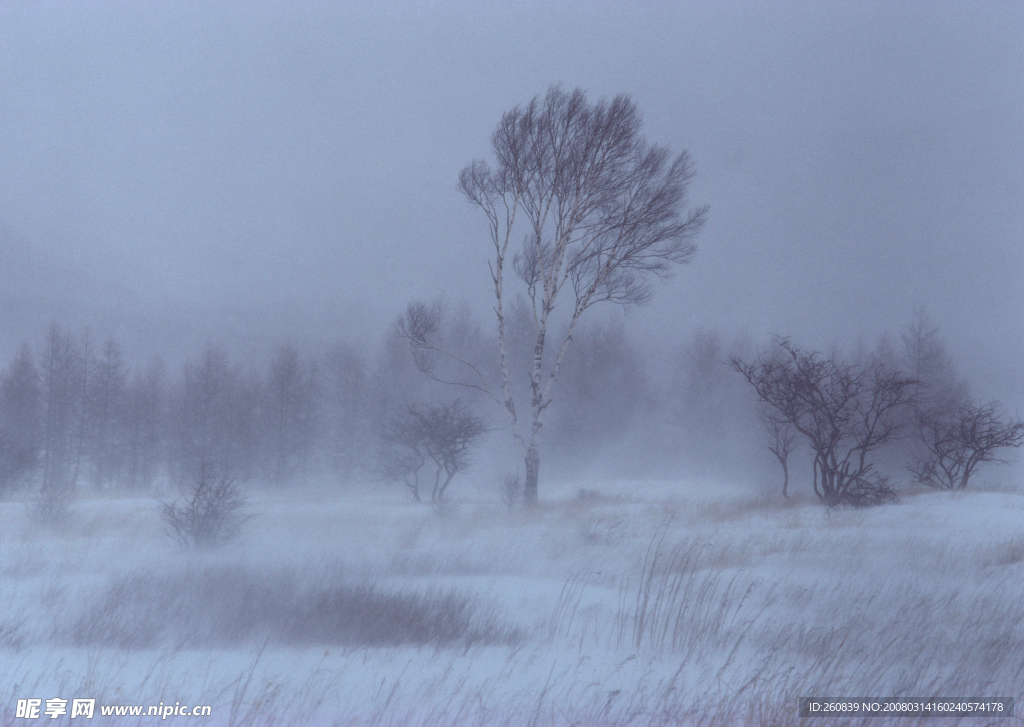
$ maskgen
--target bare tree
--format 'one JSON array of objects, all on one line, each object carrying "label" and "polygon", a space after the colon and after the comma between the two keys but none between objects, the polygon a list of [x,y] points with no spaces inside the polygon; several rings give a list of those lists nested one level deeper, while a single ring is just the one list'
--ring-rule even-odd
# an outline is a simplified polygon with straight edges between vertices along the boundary
[{"label": "bare tree", "polygon": [[239,372],[231,398],[230,417],[227,423],[228,433],[235,464],[235,472],[241,481],[248,482],[262,474],[269,482],[275,477],[275,460],[267,418],[272,408],[267,401],[269,386],[259,371],[251,369],[244,373]]},{"label": "bare tree", "polygon": [[304,364],[296,348],[290,344],[279,346],[271,363],[268,380],[268,428],[274,453],[273,478],[279,483],[289,480],[306,467],[314,434],[315,395],[317,372],[315,366]]},{"label": "bare tree", "polygon": [[42,424],[41,393],[39,383],[39,373],[34,363],[31,348],[26,342],[0,381],[0,495],[5,495],[9,491],[26,482],[37,464],[42,441]]},{"label": "bare tree", "polygon": [[186,364],[173,399],[172,417],[171,468],[172,479],[185,482],[201,465],[214,465],[221,471],[239,471],[242,458],[238,440],[235,435],[239,421],[251,421],[251,416],[239,417],[239,394],[242,373],[238,367],[230,364],[226,354],[209,342],[198,362]]},{"label": "bare tree", "polygon": [[154,358],[144,374],[137,373],[125,389],[125,476],[127,485],[134,488],[149,488],[156,477],[164,442],[165,411],[165,371],[162,359]]},{"label": "bare tree", "polygon": [[88,414],[89,429],[86,438],[90,445],[88,449],[93,468],[92,475],[94,485],[98,490],[121,480],[124,456],[124,425],[125,403],[129,373],[122,360],[121,348],[114,339],[108,338],[103,345],[100,357],[96,362],[96,370],[88,383],[86,403]]},{"label": "bare tree", "polygon": [[40,353],[41,386],[43,402],[43,446],[42,479],[40,485],[40,497],[44,500],[53,502],[55,511],[63,508],[74,489],[75,482],[73,476],[75,413],[79,398],[79,392],[76,385],[79,353],[70,334],[65,332],[55,322],[50,328]]},{"label": "bare tree", "polygon": [[373,405],[371,374],[365,353],[354,345],[339,342],[326,357],[325,374],[324,419],[326,427],[325,436],[328,463],[344,482],[349,482],[357,470],[367,464],[367,453],[372,441],[371,434],[376,427],[371,424],[376,414]]},{"label": "bare tree", "polygon": [[837,355],[826,358],[816,352],[803,351],[786,339],[782,339],[774,355],[763,355],[751,364],[732,357],[731,364],[754,388],[763,403],[778,421],[789,425],[806,439],[814,455],[814,492],[829,506],[878,504],[894,498],[895,494],[867,457],[870,453],[900,436],[908,421],[907,412],[913,403],[914,380],[878,358],[859,363],[842,362]]},{"label": "bare tree", "polygon": [[407,445],[398,428],[392,422],[383,438],[385,446],[378,454],[377,470],[381,480],[390,482],[395,481],[402,481],[413,497],[414,502],[421,502],[420,474],[427,459],[419,447]]},{"label": "bare tree", "polygon": [[796,443],[796,437],[793,427],[789,421],[779,416],[769,406],[763,406],[757,411],[768,436],[768,449],[776,457],[783,471],[784,477],[782,492],[784,498],[788,499],[789,467],[789,457]]},{"label": "bare tree", "polygon": [[434,467],[431,501],[438,504],[444,500],[446,490],[456,474],[466,469],[471,462],[470,451],[487,430],[482,420],[469,412],[468,408],[459,399],[448,403],[436,404],[411,404],[389,422],[384,435],[384,441],[391,446],[382,454],[381,473],[389,479],[402,479],[410,490],[415,500],[420,502],[419,471],[429,460]]},{"label": "bare tree", "polygon": [[732,356],[742,356],[749,349],[741,338],[726,344],[717,332],[705,329],[696,332],[673,352],[670,388],[663,400],[671,419],[682,435],[676,453],[685,457],[686,467],[693,472],[702,472],[707,476],[719,476],[728,472],[731,467],[746,467],[740,463],[749,455],[745,443],[762,433],[751,393],[745,383],[738,379],[730,369],[728,362]]},{"label": "bare tree", "polygon": [[83,463],[87,455],[88,436],[93,424],[92,418],[93,412],[90,403],[90,392],[96,373],[97,360],[95,353],[95,341],[91,331],[87,326],[80,336],[79,354],[77,358],[77,368],[74,380],[74,434],[72,483],[76,486],[79,481]]},{"label": "bare tree", "polygon": [[919,482],[930,487],[949,490],[966,488],[970,478],[980,464],[991,461],[1002,462],[1006,460],[996,458],[995,453],[999,449],[1020,447],[1024,442],[1024,420],[1005,420],[997,403],[978,403],[964,402],[953,415],[924,412],[918,418],[919,434],[928,454],[917,459],[909,468]]},{"label": "bare tree", "polygon": [[607,450],[609,446],[622,440],[645,414],[649,414],[650,403],[656,397],[651,381],[646,372],[647,364],[640,349],[630,339],[622,322],[600,323],[595,317],[585,321],[577,328],[572,348],[566,355],[559,373],[559,400],[546,415],[544,428],[546,441],[550,447],[574,453],[578,456],[592,456]]},{"label": "bare tree", "polygon": [[909,373],[916,381],[915,390],[916,409],[918,413],[925,413],[931,416],[953,414],[969,397],[969,387],[958,375],[948,355],[938,326],[932,323],[925,309],[921,307],[916,310],[913,318],[901,334],[902,348],[902,358]]},{"label": "bare tree", "polygon": [[[696,250],[694,239],[704,223],[707,209],[703,205],[686,211],[688,185],[694,173],[687,153],[672,156],[667,148],[648,144],[641,134],[642,121],[634,102],[625,94],[591,104],[581,89],[568,93],[554,85],[545,96],[505,113],[492,137],[495,165],[476,159],[461,172],[459,187],[463,194],[486,215],[494,254],[489,267],[494,290],[501,386],[491,386],[480,366],[441,349],[435,340],[436,320],[429,306],[410,306],[400,331],[420,354],[431,350],[451,356],[467,366],[470,380],[455,382],[483,390],[505,410],[513,436],[526,460],[524,500],[536,504],[540,463],[539,437],[554,382],[582,315],[595,304],[609,302],[625,306],[642,304],[652,296],[651,278],[667,278],[677,265],[689,262]],[[510,263],[531,305],[534,330],[533,356],[529,365],[529,415],[515,404],[504,315],[510,302],[506,269]],[[564,309],[563,328],[558,328],[552,313]],[[520,250],[510,250],[512,238],[526,237]]]},{"label": "bare tree", "polygon": [[508,511],[512,512],[521,500],[522,488],[522,481],[519,471],[512,473],[507,473],[502,476],[499,485],[499,494]]}]

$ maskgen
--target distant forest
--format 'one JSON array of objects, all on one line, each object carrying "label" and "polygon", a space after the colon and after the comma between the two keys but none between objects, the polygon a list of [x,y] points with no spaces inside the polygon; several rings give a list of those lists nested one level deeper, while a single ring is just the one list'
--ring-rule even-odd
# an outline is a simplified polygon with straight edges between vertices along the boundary
[{"label": "distant forest", "polygon": [[[469,476],[492,479],[496,494],[501,473],[516,469],[517,456],[507,445],[503,413],[483,396],[427,377],[416,367],[407,342],[390,333],[371,345],[340,342],[317,356],[287,343],[273,349],[263,364],[233,359],[231,353],[211,341],[174,371],[158,357],[141,367],[130,366],[119,342],[52,324],[41,341],[25,342],[0,375],[0,492],[7,496],[19,490],[74,488],[152,490],[181,484],[199,463],[213,463],[245,483],[284,487],[308,481],[337,483],[384,481],[379,461],[385,427],[404,407],[421,402],[461,400],[486,423],[489,430]],[[781,482],[758,413],[756,392],[729,365],[730,356],[752,357],[756,346],[745,340],[726,342],[714,331],[702,331],[663,346],[663,361],[633,338],[621,320],[607,319],[582,326],[560,375],[543,435],[557,472],[602,471],[610,476],[739,477],[774,493]],[[935,328],[911,350],[908,336],[884,337],[870,352],[898,362],[904,369],[921,368],[925,359],[930,377],[964,392]],[[447,346],[479,361],[494,361],[495,344],[466,306],[445,312],[443,334]],[[510,326],[523,329],[513,356],[530,356],[527,313],[524,308],[510,314]],[[811,478],[810,454],[802,458],[796,447],[791,491],[801,491]],[[893,466],[897,481],[913,480],[901,465]],[[906,452],[894,451],[882,461],[903,462]],[[895,450],[912,445],[897,441]]]},{"label": "distant forest", "polygon": [[[382,430],[397,411],[411,403],[462,398],[489,424],[488,443],[504,445],[502,414],[490,402],[428,379],[415,367],[407,342],[388,335],[369,345],[341,341],[321,356],[284,344],[269,352],[267,365],[235,360],[229,351],[211,341],[174,371],[158,356],[142,366],[131,366],[120,342],[53,324],[40,341],[24,343],[0,376],[0,492],[35,486],[148,489],[168,481],[174,483],[198,461],[211,461],[236,473],[242,480],[276,486],[324,476],[339,483],[378,478],[377,458]],[[544,436],[555,459],[581,465],[608,452],[610,444],[628,450],[642,440],[648,449],[658,449],[648,435],[630,436],[639,430],[658,431],[666,455],[688,450],[696,459],[713,460],[717,446],[751,397],[725,363],[728,353],[715,333],[702,333],[678,348],[666,381],[619,321],[605,321],[583,327],[561,373]],[[445,338],[457,349],[493,359],[494,346],[464,308],[446,318]],[[751,412],[742,426],[757,424]],[[620,456],[632,459],[641,453],[624,451]]]}]

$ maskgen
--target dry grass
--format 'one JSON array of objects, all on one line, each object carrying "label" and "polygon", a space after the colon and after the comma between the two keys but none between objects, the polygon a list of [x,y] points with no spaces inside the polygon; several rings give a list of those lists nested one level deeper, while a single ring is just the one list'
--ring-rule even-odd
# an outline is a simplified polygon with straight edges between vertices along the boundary
[{"label": "dry grass", "polygon": [[[702,538],[684,538],[671,545],[663,532],[650,543],[636,577],[623,574],[615,623],[618,653],[671,655],[683,664],[673,681],[652,691],[650,683],[628,706],[600,711],[595,703],[573,715],[582,724],[799,724],[792,707],[799,696],[873,695],[891,697],[1014,696],[1024,678],[1024,605],[1019,598],[1024,572],[1006,572],[1020,560],[1020,537],[974,550],[961,539],[902,535],[887,539],[855,528],[851,517],[865,527],[872,521],[855,512],[826,520],[823,529],[790,536],[752,534],[719,547]],[[596,644],[594,618],[585,593],[597,588],[592,573],[579,573],[566,581],[549,629],[549,637]],[[793,556],[793,573],[770,581],[756,568],[768,555]],[[928,567],[904,568],[898,562],[922,560]],[[864,724],[896,723],[873,717]],[[949,720],[923,720],[927,724],[956,723]],[[998,723],[1020,724],[1019,718]]]},{"label": "dry grass", "polygon": [[710,501],[697,504],[686,511],[687,522],[691,524],[705,525],[713,523],[728,523],[747,518],[753,515],[778,514],[796,510],[806,506],[808,499],[795,497],[787,499],[775,494],[737,498],[723,501]]},{"label": "dry grass", "polygon": [[[804,725],[795,713],[798,696],[1015,697],[1024,679],[1024,540],[1012,531],[972,533],[952,508],[933,517],[924,497],[890,510],[827,513],[816,504],[752,498],[706,506],[702,523],[690,503],[639,503],[611,498],[546,505],[534,512],[462,510],[441,521],[413,508],[336,504],[296,512],[319,514],[350,540],[321,542],[328,528],[280,529],[288,537],[314,539],[316,549],[286,549],[270,535],[215,554],[184,555],[171,548],[145,550],[142,564],[103,544],[89,555],[78,535],[74,543],[56,542],[52,534],[3,541],[4,597],[32,605],[32,613],[0,608],[0,678],[14,687],[8,698],[85,694],[111,704],[186,695],[215,706],[213,719],[175,719],[176,724],[514,726]],[[946,725],[950,720],[838,720],[842,725]],[[310,557],[326,549],[347,554],[345,568]],[[113,539],[124,551],[136,531],[130,522]],[[0,726],[17,724],[9,708],[0,714]],[[956,501],[957,514],[975,502],[970,496]],[[49,629],[32,621],[40,613],[50,614]],[[259,553],[277,553],[272,565],[261,565]],[[1023,724],[1015,717],[992,722],[1003,727]],[[989,720],[971,718],[964,726],[983,727]],[[48,648],[54,656],[34,662]]]},{"label": "dry grass", "polygon": [[616,625],[618,645],[628,644],[633,649],[671,650],[687,660],[724,652],[734,655],[749,631],[773,600],[772,587],[763,588],[760,580],[741,570],[732,572],[705,566],[701,561],[706,545],[688,541],[669,549],[661,538],[651,543],[645,556],[640,577],[634,591],[624,584]]},{"label": "dry grass", "polygon": [[989,549],[981,556],[980,560],[983,565],[999,567],[1016,565],[1024,562],[1024,534],[999,543]]},{"label": "dry grass", "polygon": [[291,645],[357,646],[511,644],[522,637],[517,630],[503,625],[473,598],[452,590],[402,591],[382,588],[370,581],[352,583],[331,572],[315,580],[299,580],[291,571],[261,572],[238,565],[185,570],[169,574],[144,571],[120,577],[85,602],[78,617],[66,625],[58,624],[53,635],[60,641],[79,646],[95,645],[123,649],[151,649],[159,646],[192,647],[227,646],[262,642]]}]

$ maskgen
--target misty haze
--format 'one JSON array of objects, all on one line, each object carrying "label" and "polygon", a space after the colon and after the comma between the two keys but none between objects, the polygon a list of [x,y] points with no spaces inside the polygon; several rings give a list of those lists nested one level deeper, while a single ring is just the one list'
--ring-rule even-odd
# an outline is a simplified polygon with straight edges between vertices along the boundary
[{"label": "misty haze", "polygon": [[[848,724],[1015,724],[1024,670],[1024,366],[1024,8],[1011,3],[455,3],[33,2],[0,2],[0,301],[0,725],[48,724],[335,725],[782,725],[839,719]],[[871,715],[873,701],[906,712]]]}]

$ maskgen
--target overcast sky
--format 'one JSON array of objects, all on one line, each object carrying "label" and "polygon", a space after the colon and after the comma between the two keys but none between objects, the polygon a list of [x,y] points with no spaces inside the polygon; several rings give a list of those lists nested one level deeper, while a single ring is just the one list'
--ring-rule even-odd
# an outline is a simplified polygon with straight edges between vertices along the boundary
[{"label": "overcast sky", "polygon": [[473,158],[488,155],[489,137],[503,112],[560,82],[599,97],[630,93],[644,115],[648,139],[691,153],[698,171],[690,197],[712,208],[696,259],[630,319],[648,337],[709,327],[756,337],[787,332],[817,348],[899,329],[923,303],[953,342],[960,365],[985,384],[975,392],[1024,405],[1024,3],[767,3],[427,2],[356,5],[333,2],[0,2],[0,278],[8,339],[38,338],[50,320],[189,347],[211,335],[241,340],[290,335],[301,340],[355,324],[357,335],[377,335],[411,297],[467,299],[488,315],[485,220],[456,193],[457,172]]}]

